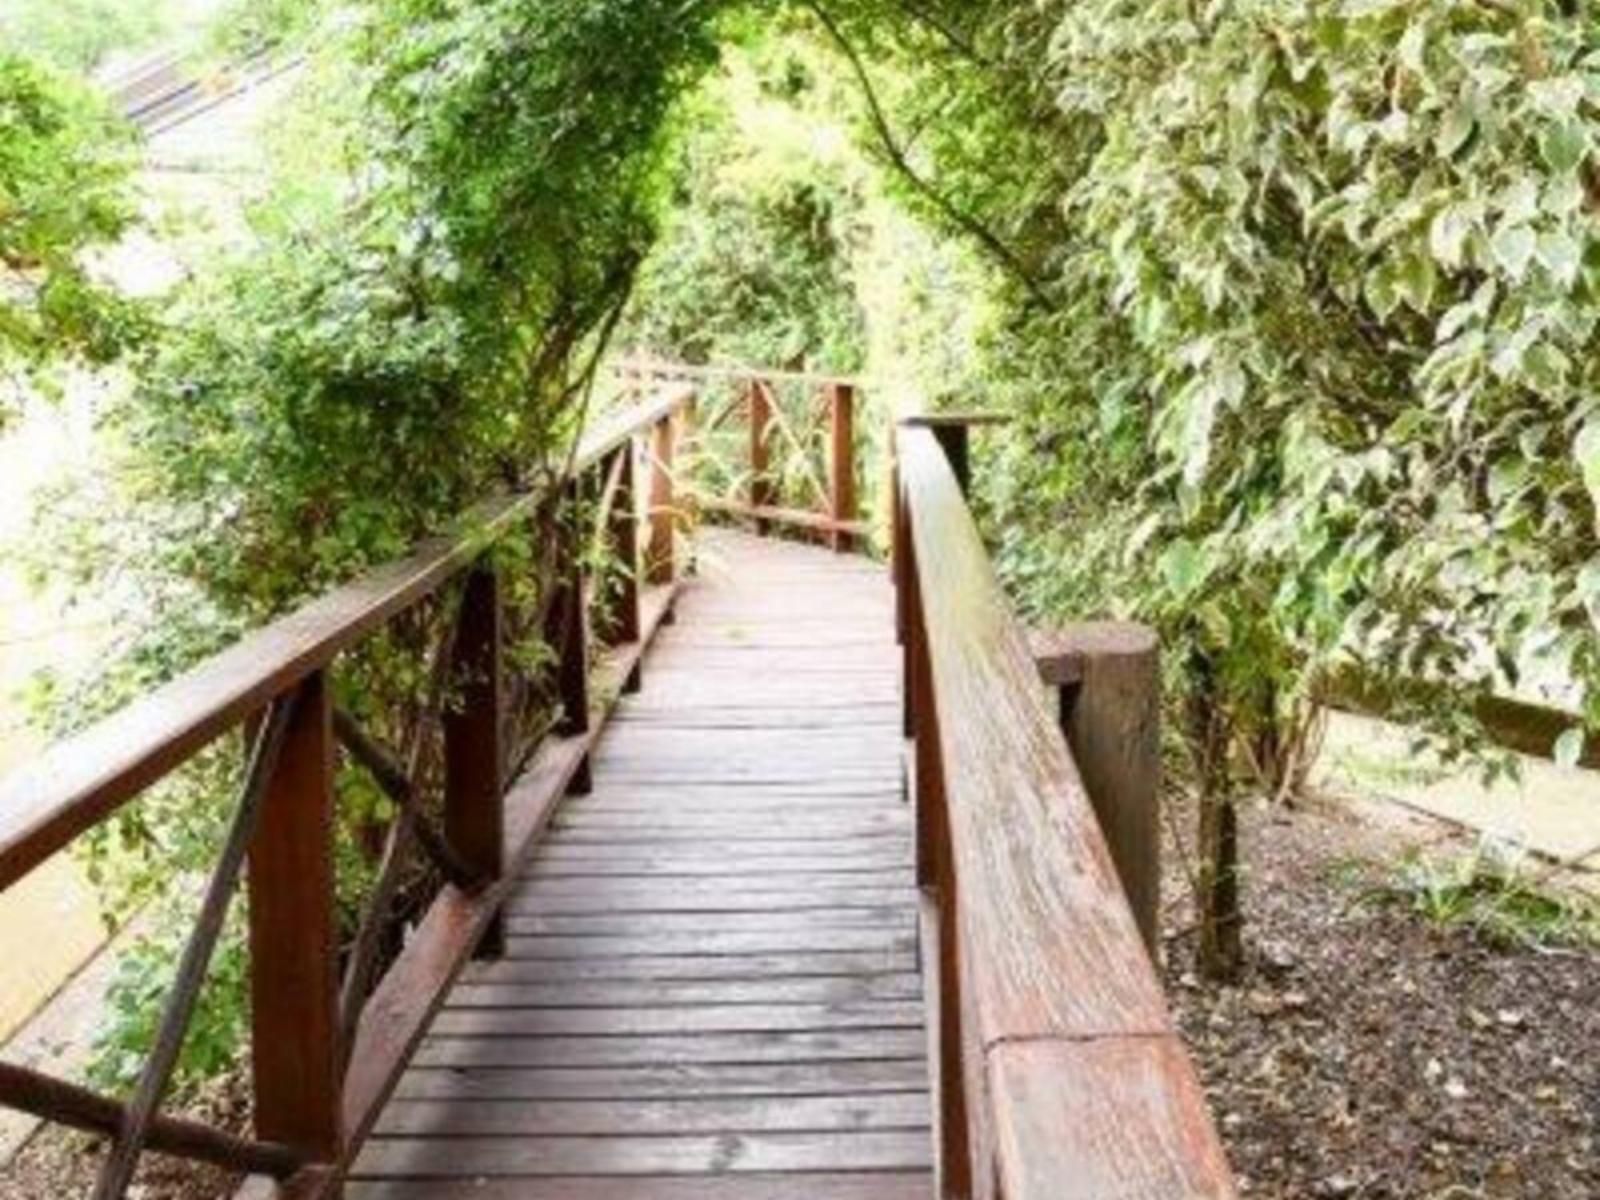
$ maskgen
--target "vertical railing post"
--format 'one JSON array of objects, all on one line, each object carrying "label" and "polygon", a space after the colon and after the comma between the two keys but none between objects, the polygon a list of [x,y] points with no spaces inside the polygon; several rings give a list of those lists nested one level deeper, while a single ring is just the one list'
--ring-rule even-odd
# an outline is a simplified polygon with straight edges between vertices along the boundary
[{"label": "vertical railing post", "polygon": [[905,533],[902,510],[903,504],[900,488],[897,450],[891,463],[890,476],[890,569],[895,595],[895,631],[897,644],[903,647],[906,639],[905,569],[903,548]]},{"label": "vertical railing post", "polygon": [[[830,414],[830,516],[835,523],[852,522],[856,515],[854,435],[854,388],[849,384],[835,383],[829,386]],[[836,525],[830,536],[832,548],[837,552],[846,552],[854,548],[854,537]]]},{"label": "vertical railing post", "polygon": [[[448,843],[464,864],[483,880],[499,879],[504,869],[503,820],[503,783],[507,758],[504,743],[503,613],[498,574],[487,560],[468,573],[461,600],[453,646],[452,689],[442,715],[445,767],[444,830]],[[504,951],[504,921],[498,913],[478,946],[480,957],[497,957]]]},{"label": "vertical railing post", "polygon": [[1160,901],[1160,732],[1159,647],[1155,632],[1142,624],[1109,621],[1071,624],[1058,631],[1033,635],[1033,651],[1043,681],[1058,689],[1061,727],[1070,747],[1152,961],[1157,960]]},{"label": "vertical railing post", "polygon": [[[579,530],[582,488],[576,479],[565,486],[557,516],[558,536],[553,577],[554,594],[546,619],[546,640],[554,655],[556,697],[562,713],[554,729],[559,736],[574,736],[587,732],[590,720],[588,638],[588,619]],[[587,755],[568,788],[572,794],[588,794],[593,784]]]},{"label": "vertical railing post", "polygon": [[[616,489],[607,521],[607,540],[619,574],[618,589],[607,610],[605,634],[614,643],[622,644],[638,641],[641,636],[639,518],[635,480],[636,456],[634,441],[630,438],[615,452],[621,456]],[[642,655],[624,681],[624,692],[637,692],[641,684]]]},{"label": "vertical railing post", "polygon": [[248,879],[254,1121],[257,1137],[288,1145],[314,1161],[331,1162],[340,1158],[343,1146],[338,1004],[338,958],[333,851],[333,782],[335,758],[330,689],[326,674],[319,671],[302,681],[276,764],[265,791],[259,821],[249,849]]},{"label": "vertical railing post", "polygon": [[[754,509],[771,506],[774,501],[774,493],[769,475],[770,430],[773,416],[770,396],[764,381],[752,379],[748,386],[750,479],[749,484],[749,502]],[[757,535],[766,535],[770,523],[758,516],[754,522]]]},{"label": "vertical railing post", "polygon": [[675,576],[674,550],[675,502],[674,468],[675,424],[669,414],[659,419],[652,428],[650,445],[651,471],[649,502],[649,531],[646,573],[646,580],[653,585],[670,584]]}]

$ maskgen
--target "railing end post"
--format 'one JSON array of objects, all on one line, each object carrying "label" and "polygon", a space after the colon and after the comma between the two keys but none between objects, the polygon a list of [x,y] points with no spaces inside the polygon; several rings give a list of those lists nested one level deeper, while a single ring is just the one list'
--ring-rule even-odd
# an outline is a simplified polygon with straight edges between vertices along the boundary
[{"label": "railing end post", "polygon": [[1160,894],[1160,702],[1158,637],[1151,627],[1121,620],[1074,623],[1030,636],[1031,649],[1043,682],[1058,690],[1060,721],[1152,961],[1158,956]]}]

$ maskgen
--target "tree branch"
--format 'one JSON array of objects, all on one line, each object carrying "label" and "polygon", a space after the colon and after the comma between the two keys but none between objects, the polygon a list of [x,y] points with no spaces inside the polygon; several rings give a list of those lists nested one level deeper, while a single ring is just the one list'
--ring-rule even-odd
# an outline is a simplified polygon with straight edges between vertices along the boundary
[{"label": "tree branch", "polygon": [[962,209],[912,166],[894,135],[861,56],[832,17],[817,0],[803,0],[804,6],[814,14],[848,61],[863,93],[871,121],[886,154],[897,171],[950,222],[981,244],[1004,269],[1018,279],[1035,302],[1047,309],[1055,309],[1054,303],[1015,252],[977,217]]}]

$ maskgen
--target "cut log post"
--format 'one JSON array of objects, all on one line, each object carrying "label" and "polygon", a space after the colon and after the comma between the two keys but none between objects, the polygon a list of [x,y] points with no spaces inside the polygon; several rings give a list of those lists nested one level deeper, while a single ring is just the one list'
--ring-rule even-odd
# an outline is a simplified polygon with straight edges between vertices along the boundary
[{"label": "cut log post", "polygon": [[837,552],[847,552],[855,548],[855,539],[849,532],[836,524],[855,520],[856,513],[854,430],[854,389],[848,384],[837,383],[829,386],[830,448],[830,516],[836,525],[829,535],[832,548]]},{"label": "cut log post", "polygon": [[324,672],[316,672],[299,685],[297,698],[250,849],[248,876],[255,1132],[260,1140],[283,1144],[310,1161],[333,1162],[342,1152],[338,955],[333,852],[333,782],[335,755],[330,687]]},{"label": "cut log post", "polygon": [[[501,877],[504,861],[502,800],[506,757],[504,741],[503,619],[499,580],[491,565],[482,564],[467,577],[454,641],[453,688],[442,713],[445,762],[444,840],[474,876],[487,882]],[[497,916],[479,944],[480,957],[498,957],[504,950],[503,918]]]},{"label": "cut log post", "polygon": [[1160,709],[1158,640],[1153,630],[1141,624],[1108,621],[1070,624],[1058,630],[1032,634],[1030,641],[1042,680],[1058,691],[1060,724],[1077,765],[1152,961],[1157,959],[1159,943],[1160,881]]}]

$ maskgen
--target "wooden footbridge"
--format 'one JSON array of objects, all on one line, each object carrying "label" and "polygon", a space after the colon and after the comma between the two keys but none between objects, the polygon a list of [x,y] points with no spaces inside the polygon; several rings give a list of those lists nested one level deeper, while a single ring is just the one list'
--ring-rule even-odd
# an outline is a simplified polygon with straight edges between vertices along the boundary
[{"label": "wooden footbridge", "polygon": [[[304,606],[0,783],[0,888],[9,885],[209,746],[245,748],[234,811],[142,1079],[130,1098],[114,1098],[0,1062],[0,1102],[107,1135],[98,1197],[122,1196],[143,1153],[177,1155],[237,1170],[241,1195],[369,1200],[897,1200],[936,1196],[1173,1200],[1234,1195],[1212,1122],[1153,975],[1155,742],[1154,648],[1135,631],[1096,626],[1030,645],[1000,595],[966,503],[967,421],[926,419],[895,430],[891,570],[854,551],[870,533],[855,511],[863,468],[850,380],[633,376],[635,401],[585,438],[556,493],[499,497],[414,555]],[[238,880],[246,884],[251,968],[253,1131],[235,1134],[162,1113],[162,1097]],[[346,707],[338,680],[342,662],[397,626],[442,631],[427,656],[427,702],[408,736]],[[333,835],[337,785],[354,772],[377,783],[393,804],[361,922],[339,917]],[[397,905],[420,869],[435,881],[394,939]],[[738,472],[706,467],[718,440],[749,448]],[[820,423],[784,417],[783,389],[805,391]],[[529,527],[552,530],[532,556],[503,551]],[[518,578],[542,563],[547,584],[530,606]],[[718,510],[745,529],[697,525],[694,510]],[[782,506],[811,476],[820,505]],[[550,649],[540,662],[511,649],[531,634]]]}]

